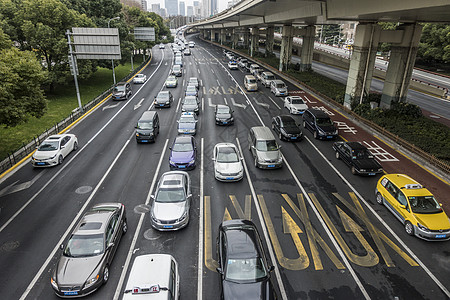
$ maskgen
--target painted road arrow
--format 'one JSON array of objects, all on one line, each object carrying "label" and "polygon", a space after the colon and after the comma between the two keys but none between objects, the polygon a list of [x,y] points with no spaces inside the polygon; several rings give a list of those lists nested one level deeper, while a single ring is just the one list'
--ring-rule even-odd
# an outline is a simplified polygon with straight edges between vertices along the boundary
[{"label": "painted road arrow", "polygon": [[235,102],[234,98],[231,98],[231,103],[232,101],[233,106],[240,107],[244,109],[246,108],[246,105],[244,104],[240,104]]},{"label": "painted road arrow", "polygon": [[43,169],[39,174],[38,174],[30,181],[25,182],[20,184],[15,184],[19,181],[16,181],[10,185],[4,188],[0,191],[0,197],[5,195],[21,191],[22,190],[27,189],[32,186],[35,181],[36,181],[43,175],[44,171]]},{"label": "painted road arrow", "polygon": [[102,112],[103,111],[106,109],[114,108],[118,106],[120,103],[116,103],[118,104],[106,106],[102,108]]},{"label": "painted road arrow", "polygon": [[135,110],[140,107],[141,107],[143,102],[145,99],[146,98],[142,98],[139,102],[138,104],[134,105],[134,110]]}]

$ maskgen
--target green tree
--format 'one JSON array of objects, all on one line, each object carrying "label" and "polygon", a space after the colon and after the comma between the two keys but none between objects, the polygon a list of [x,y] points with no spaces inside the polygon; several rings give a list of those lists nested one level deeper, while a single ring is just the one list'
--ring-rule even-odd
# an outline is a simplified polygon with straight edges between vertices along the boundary
[{"label": "green tree", "polygon": [[107,27],[108,20],[119,15],[122,9],[122,5],[119,0],[62,0],[63,3],[65,3],[67,7],[87,16],[99,27]]},{"label": "green tree", "polygon": [[26,121],[29,116],[41,117],[45,113],[47,103],[41,85],[46,78],[47,73],[42,68],[34,53],[30,51],[21,51],[15,47],[11,47],[12,43],[0,28],[0,124],[7,126],[14,126]]},{"label": "green tree", "polygon": [[421,38],[419,45],[418,54],[421,58],[428,62],[435,62],[447,64],[450,63],[450,25],[438,24],[432,24],[428,23],[424,25]]}]

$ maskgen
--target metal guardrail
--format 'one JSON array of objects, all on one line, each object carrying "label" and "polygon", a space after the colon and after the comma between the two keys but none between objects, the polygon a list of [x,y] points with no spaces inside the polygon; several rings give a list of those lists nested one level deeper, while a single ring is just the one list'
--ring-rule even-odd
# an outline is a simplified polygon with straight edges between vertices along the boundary
[{"label": "metal guardrail", "polygon": [[[83,106],[83,113],[77,108],[72,111],[69,116],[57,123],[52,127],[46,130],[38,136],[35,137],[29,142],[27,144],[23,143],[23,145],[15,151],[10,154],[4,159],[0,163],[0,174],[7,170],[31,153],[49,136],[54,134],[58,134],[62,130],[63,130],[79,118],[86,112],[103,100],[107,95],[111,93],[113,86],[110,87],[110,88],[104,91],[99,95],[89,102]],[[140,66],[119,81],[127,81],[133,76],[147,63],[148,59],[139,65]]]}]

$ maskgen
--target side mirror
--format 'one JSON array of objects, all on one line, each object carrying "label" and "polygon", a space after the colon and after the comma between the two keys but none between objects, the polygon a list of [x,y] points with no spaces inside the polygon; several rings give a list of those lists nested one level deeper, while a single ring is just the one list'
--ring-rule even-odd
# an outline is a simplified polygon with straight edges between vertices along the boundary
[{"label": "side mirror", "polygon": [[223,275],[223,272],[221,268],[219,267],[217,269],[216,267],[216,271],[220,274]]},{"label": "side mirror", "polygon": [[186,197],[189,198],[193,197],[192,196],[192,194],[190,194]]},{"label": "side mirror", "polygon": [[156,198],[154,197],[156,196],[152,195],[149,197],[153,200]]},{"label": "side mirror", "polygon": [[66,146],[61,146],[60,149],[64,149],[65,147]]},{"label": "side mirror", "polygon": [[59,250],[64,250],[64,244],[61,244],[59,248],[61,249]]},{"label": "side mirror", "polygon": [[406,209],[406,206],[404,205],[399,205],[400,208],[405,209]]},{"label": "side mirror", "polygon": [[215,161],[215,158],[213,156],[212,161]]},{"label": "side mirror", "polygon": [[278,147],[279,151],[282,147],[280,144]]},{"label": "side mirror", "polygon": [[256,149],[255,146],[254,147],[252,144],[251,149]]},{"label": "side mirror", "polygon": [[136,126],[134,127],[137,129],[140,127]]},{"label": "side mirror", "polygon": [[169,150],[172,150],[172,147],[169,147]]}]

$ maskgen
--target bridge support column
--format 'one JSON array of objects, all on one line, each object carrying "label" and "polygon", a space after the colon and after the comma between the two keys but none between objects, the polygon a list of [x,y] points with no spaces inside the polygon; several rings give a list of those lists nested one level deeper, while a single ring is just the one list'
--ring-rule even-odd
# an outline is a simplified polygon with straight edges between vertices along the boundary
[{"label": "bridge support column", "polygon": [[281,45],[280,58],[279,71],[287,70],[288,68],[292,53],[293,36],[293,32],[294,28],[290,25],[283,25],[282,30],[282,38]]},{"label": "bridge support column", "polygon": [[259,39],[259,28],[255,26],[251,28],[251,32],[250,55],[252,58],[257,51],[258,51]]},{"label": "bridge support column", "polygon": [[301,56],[300,71],[306,71],[311,70],[312,64],[314,46],[315,32],[315,27],[314,25],[310,25],[304,28],[306,32],[303,37],[303,41],[301,49]]},{"label": "bridge support column", "polygon": [[216,42],[215,34],[216,36],[216,30],[212,29],[211,28],[210,35],[210,40],[214,42],[215,40]]},{"label": "bridge support column", "polygon": [[380,107],[385,108],[390,108],[392,102],[399,101],[405,101],[407,94],[411,78],[417,52],[422,30],[422,26],[418,24],[410,24],[401,26],[398,30],[403,30],[404,32],[403,38],[401,44],[392,44],[388,68],[387,68],[381,100]]},{"label": "bridge support column", "polygon": [[220,29],[220,44],[223,45],[226,41],[226,30],[224,29]]},{"label": "bridge support column", "polygon": [[249,29],[248,27],[244,27],[243,36],[244,44],[244,46],[247,50],[249,47]]},{"label": "bridge support column", "polygon": [[353,53],[351,58],[344,100],[344,106],[350,109],[352,98],[361,103],[363,95],[368,95],[370,89],[378,44],[380,37],[380,27],[376,24],[359,24],[356,29],[355,40],[353,47]]},{"label": "bridge support column", "polygon": [[232,31],[231,37],[232,45],[232,49],[235,49],[238,43],[239,37],[239,35],[236,28],[233,28]]},{"label": "bridge support column", "polygon": [[266,38],[265,53],[266,58],[268,55],[273,53],[274,39],[274,27],[273,25],[269,25],[266,30]]}]

